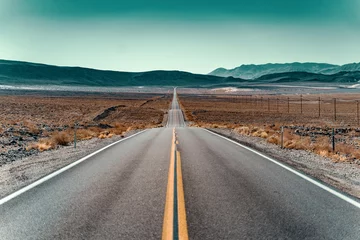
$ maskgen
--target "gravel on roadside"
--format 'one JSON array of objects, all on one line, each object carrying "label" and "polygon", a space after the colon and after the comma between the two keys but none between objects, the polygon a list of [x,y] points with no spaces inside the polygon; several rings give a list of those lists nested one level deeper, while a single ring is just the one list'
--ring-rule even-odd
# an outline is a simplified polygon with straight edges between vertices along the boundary
[{"label": "gravel on roadside", "polygon": [[340,162],[336,163],[330,159],[305,150],[282,149],[277,145],[266,142],[266,140],[261,138],[241,135],[235,132],[231,129],[216,128],[212,128],[207,130],[209,130],[234,140],[244,145],[252,148],[284,163],[322,181],[343,191],[355,197],[360,198],[360,165],[355,163],[342,163]]},{"label": "gravel on roadside", "polygon": [[113,136],[112,138],[102,139],[95,138],[88,140],[78,142],[76,150],[72,145],[60,147],[54,150],[40,152],[29,156],[25,156],[20,160],[9,162],[1,166],[0,167],[0,198],[5,196],[35,181],[40,178],[49,174],[61,168],[104,147],[125,137],[128,137],[143,130],[132,130],[121,136]]}]

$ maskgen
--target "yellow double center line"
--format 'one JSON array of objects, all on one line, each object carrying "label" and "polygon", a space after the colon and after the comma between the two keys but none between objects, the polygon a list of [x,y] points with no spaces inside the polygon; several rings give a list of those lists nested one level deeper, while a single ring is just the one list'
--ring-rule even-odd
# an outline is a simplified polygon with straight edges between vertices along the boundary
[{"label": "yellow double center line", "polygon": [[182,177],[180,152],[178,151],[176,146],[177,142],[175,128],[173,130],[173,134],[171,150],[170,166],[169,170],[168,179],[165,207],[163,227],[162,238],[164,240],[178,240],[176,239],[184,240],[188,240],[188,232],[187,228],[186,215],[184,193]]}]

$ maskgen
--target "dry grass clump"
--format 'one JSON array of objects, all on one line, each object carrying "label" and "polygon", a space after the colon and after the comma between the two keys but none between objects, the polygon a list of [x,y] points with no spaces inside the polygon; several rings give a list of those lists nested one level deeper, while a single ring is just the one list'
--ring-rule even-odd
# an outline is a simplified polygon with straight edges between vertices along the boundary
[{"label": "dry grass clump", "polygon": [[54,149],[58,146],[65,146],[72,142],[72,136],[68,134],[68,132],[63,131],[61,132],[55,132],[50,138],[46,138],[40,139],[38,143],[33,143],[31,144],[26,148],[28,151],[32,149],[36,149],[40,151],[44,151],[52,149]]},{"label": "dry grass clump", "polygon": [[328,137],[318,137],[313,145],[313,151],[318,154],[326,157],[330,156],[331,150],[329,139]]},{"label": "dry grass clump", "polygon": [[255,128],[252,130],[252,134],[251,134],[252,136],[257,137],[266,138],[264,139],[268,138],[268,131],[267,133],[264,129],[260,128]]},{"label": "dry grass clump", "polygon": [[347,162],[348,160],[349,159],[345,156],[340,154],[335,154],[330,157],[332,158],[334,162]]},{"label": "dry grass clump", "polygon": [[271,136],[267,138],[267,142],[270,143],[278,145],[280,144],[280,136],[278,134],[275,134],[271,135]]},{"label": "dry grass clump", "polygon": [[210,123],[199,122],[195,123],[190,123],[189,126],[191,127],[195,127],[210,128],[227,128],[227,125],[222,124]]},{"label": "dry grass clump", "polygon": [[[104,139],[106,138],[110,138],[116,135],[123,135],[130,130],[143,129],[151,127],[154,127],[154,124],[147,124],[139,123],[129,124],[115,123],[112,128],[104,129],[96,126],[85,128],[80,128],[76,130],[76,137],[78,141],[87,140],[94,138]],[[58,146],[64,146],[69,145],[69,143],[73,142],[74,138],[74,129],[68,129],[66,130],[52,133],[49,137],[41,139],[36,143],[31,143],[27,148],[27,150],[36,149],[40,151],[44,151],[54,149]]]},{"label": "dry grass clump", "polygon": [[50,139],[46,138],[47,139],[42,139],[37,143],[33,143],[29,145],[26,149],[28,151],[34,149],[36,149],[42,152],[50,149],[54,149],[56,146],[54,142]]},{"label": "dry grass clump", "polygon": [[312,149],[312,145],[310,137],[300,137],[295,135],[295,136],[293,139],[284,141],[284,148],[300,150],[310,150]]},{"label": "dry grass clump", "polygon": [[72,141],[72,136],[67,132],[63,131],[61,132],[56,132],[52,135],[51,139],[54,143],[56,145],[66,146],[67,145]]},{"label": "dry grass clump", "polygon": [[78,129],[76,132],[77,139],[80,140],[87,140],[92,139],[92,138],[97,136],[95,132],[88,129]]},{"label": "dry grass clump", "polygon": [[240,126],[242,127],[235,128],[234,131],[242,135],[249,135],[250,133],[250,128],[245,126]]}]

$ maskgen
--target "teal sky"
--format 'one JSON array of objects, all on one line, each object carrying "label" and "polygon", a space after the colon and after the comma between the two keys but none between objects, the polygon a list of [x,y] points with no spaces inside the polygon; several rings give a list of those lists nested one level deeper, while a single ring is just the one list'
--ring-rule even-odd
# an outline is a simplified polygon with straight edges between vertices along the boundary
[{"label": "teal sky", "polygon": [[360,61],[360,0],[225,0],[219,1],[207,0],[169,0],[165,1],[137,0],[128,1],[122,0],[0,0],[0,59],[21,60],[68,66],[78,66],[127,71],[144,71],[158,69],[176,69],[199,73],[207,73],[218,67],[232,68],[243,64],[277,62],[323,62],[341,64]]}]

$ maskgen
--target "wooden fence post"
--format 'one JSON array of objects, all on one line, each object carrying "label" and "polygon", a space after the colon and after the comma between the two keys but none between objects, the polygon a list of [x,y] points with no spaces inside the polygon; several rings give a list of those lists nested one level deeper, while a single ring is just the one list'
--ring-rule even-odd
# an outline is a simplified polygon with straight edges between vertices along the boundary
[{"label": "wooden fence post", "polygon": [[268,112],[270,112],[270,98],[268,98]]},{"label": "wooden fence post", "polygon": [[301,115],[303,112],[303,106],[302,101],[303,103],[303,99],[302,95],[300,95],[300,99],[301,109]]},{"label": "wooden fence post", "polygon": [[332,132],[332,149],[334,153],[335,151],[335,130],[333,127]]},{"label": "wooden fence post", "polygon": [[337,116],[336,112],[337,108],[336,110],[336,98],[333,99],[334,103],[333,101],[334,107],[334,119],[336,122],[337,118],[336,114]]},{"label": "wooden fence post", "polygon": [[321,99],[319,96],[318,101],[318,107],[319,109],[318,116],[320,119],[321,113]]},{"label": "wooden fence post", "polygon": [[357,101],[357,123],[359,126],[359,102],[357,99],[356,103]]},{"label": "wooden fence post", "polygon": [[290,104],[289,97],[287,97],[288,109],[288,113],[290,113]]},{"label": "wooden fence post", "polygon": [[283,142],[284,138],[284,128],[285,127],[281,126],[281,148],[285,147],[284,146],[284,140]]}]

